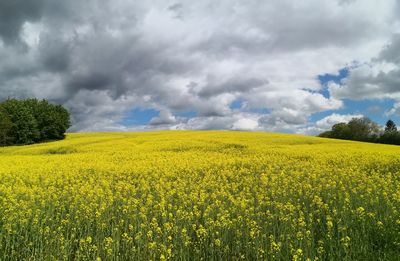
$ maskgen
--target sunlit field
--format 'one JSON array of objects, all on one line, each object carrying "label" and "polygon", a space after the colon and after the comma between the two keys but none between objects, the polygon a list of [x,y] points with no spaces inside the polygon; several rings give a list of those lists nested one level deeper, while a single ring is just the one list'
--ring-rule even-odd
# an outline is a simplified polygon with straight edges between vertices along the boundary
[{"label": "sunlit field", "polygon": [[398,260],[400,255],[400,147],[280,134],[213,131],[163,131],[140,133],[108,133],[68,134],[66,140],[27,146],[0,148],[0,260],[243,260]]}]

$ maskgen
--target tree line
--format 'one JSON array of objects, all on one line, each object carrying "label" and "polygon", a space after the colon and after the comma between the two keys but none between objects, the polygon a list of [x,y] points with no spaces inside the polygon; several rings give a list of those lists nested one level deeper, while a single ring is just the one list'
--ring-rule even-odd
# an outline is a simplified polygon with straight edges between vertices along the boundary
[{"label": "tree line", "polygon": [[0,146],[31,144],[46,141],[64,139],[66,130],[70,127],[70,114],[63,106],[51,104],[47,100],[29,99],[22,100],[12,99],[8,99],[0,103]]},{"label": "tree line", "polygon": [[379,143],[388,144],[400,145],[400,133],[397,128],[396,124],[392,120],[388,120],[383,131],[378,124],[366,117],[362,118],[355,118],[351,119],[348,123],[338,123],[332,126],[331,130],[322,133],[317,136],[321,137],[359,141]]}]

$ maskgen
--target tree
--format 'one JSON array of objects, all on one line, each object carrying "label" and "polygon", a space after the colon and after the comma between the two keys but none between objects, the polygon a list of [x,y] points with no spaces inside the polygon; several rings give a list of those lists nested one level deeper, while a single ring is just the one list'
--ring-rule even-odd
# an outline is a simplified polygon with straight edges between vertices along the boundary
[{"label": "tree", "polygon": [[36,142],[40,142],[48,140],[54,140],[63,139],[66,131],[70,126],[70,116],[68,111],[60,105],[54,105],[45,100],[30,99],[24,100],[8,99],[0,104],[0,145],[23,144],[31,144]]},{"label": "tree", "polygon": [[326,131],[321,133],[317,136],[319,137],[330,138],[332,137],[332,131]]},{"label": "tree", "polygon": [[350,130],[346,123],[339,123],[334,125],[333,124],[331,134],[333,138],[342,139],[349,139],[351,136]]},{"label": "tree", "polygon": [[340,139],[352,140],[363,141],[374,142],[378,141],[380,134],[380,129],[378,125],[366,117],[361,118],[355,118],[351,119],[348,123],[338,123],[332,126],[331,130],[320,134],[319,137],[326,137]]},{"label": "tree", "polygon": [[390,119],[389,119],[386,124],[385,130],[385,134],[387,132],[397,132],[397,127],[395,123]]},{"label": "tree", "polygon": [[350,130],[350,140],[365,141],[372,141],[372,142],[376,141],[379,136],[380,132],[379,126],[368,118],[367,117],[364,117],[360,118],[354,118],[350,120],[347,124]]},{"label": "tree", "polygon": [[7,115],[1,111],[0,112],[0,146],[5,146],[11,143],[12,141],[10,133],[13,126],[12,122],[11,121]]},{"label": "tree", "polygon": [[400,134],[397,130],[396,124],[391,120],[388,120],[386,124],[385,130],[383,134],[381,135],[380,140],[381,143],[389,144],[393,144],[400,145]]},{"label": "tree", "polygon": [[38,139],[39,133],[36,120],[33,115],[28,106],[27,106],[22,102],[15,99],[10,99],[2,103],[2,107],[3,111],[12,122],[12,127],[10,131],[11,139],[14,144],[32,144]]},{"label": "tree", "polygon": [[70,126],[70,119],[69,112],[64,108],[60,105],[54,105],[45,100],[40,101],[36,99],[28,99],[23,102],[29,107],[33,114],[36,120],[38,125],[39,135],[39,141],[50,140],[56,140],[64,138],[64,134]]}]

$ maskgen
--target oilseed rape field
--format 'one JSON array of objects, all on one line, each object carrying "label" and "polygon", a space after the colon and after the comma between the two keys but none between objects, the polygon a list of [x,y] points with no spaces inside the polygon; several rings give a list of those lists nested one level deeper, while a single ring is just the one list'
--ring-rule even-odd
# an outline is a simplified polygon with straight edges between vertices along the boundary
[{"label": "oilseed rape field", "polygon": [[161,131],[136,133],[91,133],[69,134],[65,140],[26,146],[0,148],[0,260],[400,260],[400,147],[284,134],[233,132],[225,131]]}]

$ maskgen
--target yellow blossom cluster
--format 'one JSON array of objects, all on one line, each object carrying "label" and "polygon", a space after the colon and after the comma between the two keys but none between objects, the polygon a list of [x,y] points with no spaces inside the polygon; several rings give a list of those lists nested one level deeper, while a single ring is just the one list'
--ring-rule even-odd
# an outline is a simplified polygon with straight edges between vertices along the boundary
[{"label": "yellow blossom cluster", "polygon": [[160,131],[139,133],[92,133],[70,134],[62,141],[25,146],[0,148],[0,260],[380,260],[387,260],[400,255],[400,147],[282,134],[217,131]]}]

